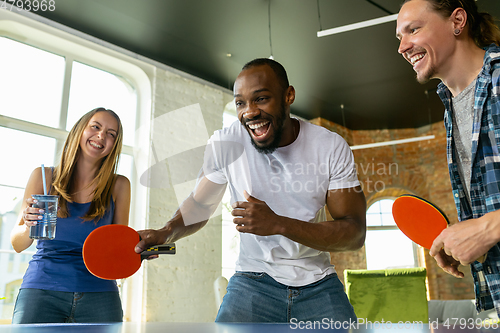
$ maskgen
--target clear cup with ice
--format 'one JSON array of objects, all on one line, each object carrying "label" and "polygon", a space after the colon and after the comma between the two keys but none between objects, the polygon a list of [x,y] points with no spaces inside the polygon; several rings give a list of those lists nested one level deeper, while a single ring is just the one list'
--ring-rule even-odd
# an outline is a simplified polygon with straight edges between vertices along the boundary
[{"label": "clear cup with ice", "polygon": [[51,240],[55,238],[58,206],[58,202],[59,196],[55,195],[32,195],[32,198],[38,201],[31,206],[34,208],[43,209],[45,213],[41,214],[44,217],[40,220],[38,220],[36,225],[30,227],[29,238],[33,239],[44,240]]}]

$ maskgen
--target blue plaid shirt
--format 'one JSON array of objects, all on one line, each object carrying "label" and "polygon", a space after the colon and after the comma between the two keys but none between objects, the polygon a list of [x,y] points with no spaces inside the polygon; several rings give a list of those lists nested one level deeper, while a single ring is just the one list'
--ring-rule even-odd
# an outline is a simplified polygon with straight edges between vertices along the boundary
[{"label": "blue plaid shirt", "polygon": [[[478,77],[475,89],[474,112],[472,139],[472,163],[470,193],[471,203],[467,200],[463,184],[458,171],[457,158],[452,131],[452,117],[453,109],[451,103],[452,94],[443,83],[439,84],[437,92],[445,106],[445,112],[444,121],[447,134],[447,158],[453,193],[458,214],[459,221],[478,218],[489,212],[500,209],[500,154],[499,150],[500,138],[500,48],[492,44],[486,50],[483,67]],[[485,263],[474,262],[470,265],[475,284],[476,306],[478,311],[495,308],[500,317],[500,242],[489,250]]]}]

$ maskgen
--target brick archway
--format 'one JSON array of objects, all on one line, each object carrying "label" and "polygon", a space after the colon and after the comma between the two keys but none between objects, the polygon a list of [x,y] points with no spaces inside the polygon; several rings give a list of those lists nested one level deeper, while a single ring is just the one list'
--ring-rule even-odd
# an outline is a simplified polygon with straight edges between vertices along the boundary
[{"label": "brick archway", "polygon": [[381,178],[377,180],[378,184],[383,184],[383,187],[373,191],[366,191],[370,190],[369,183],[373,181],[373,175],[370,177],[364,177],[360,176],[360,182],[363,183],[368,207],[374,202],[385,197],[395,198],[403,194],[412,194],[427,198],[429,198],[429,191],[426,180],[421,173],[406,171],[408,170],[401,170],[403,171],[395,175],[389,175],[389,177]]},{"label": "brick archway", "polygon": [[387,198],[395,199],[396,198],[404,194],[415,194],[416,196],[416,193],[403,188],[395,187],[390,187],[378,192],[373,193],[366,199],[367,203],[367,208],[377,201]]}]

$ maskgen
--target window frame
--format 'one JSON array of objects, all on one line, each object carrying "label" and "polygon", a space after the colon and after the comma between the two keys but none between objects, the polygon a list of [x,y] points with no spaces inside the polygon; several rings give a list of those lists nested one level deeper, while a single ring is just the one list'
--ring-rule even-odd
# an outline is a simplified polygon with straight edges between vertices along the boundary
[{"label": "window frame", "polygon": [[[397,225],[387,225],[385,226],[367,226],[367,232],[372,231],[381,231],[394,230],[398,230],[402,232]],[[413,257],[414,266],[412,267],[420,267],[419,253],[419,249],[417,244],[416,243],[412,241]],[[386,196],[384,197],[380,197],[375,200],[376,201],[371,202],[366,211],[368,215],[368,210],[375,204],[380,201],[385,200],[391,200],[393,201],[397,198],[393,197]]]},{"label": "window frame", "polygon": [[[55,128],[41,125],[5,116],[0,114],[0,126],[12,129],[56,138],[58,152],[61,148],[69,132],[65,130],[68,106],[72,64],[77,61],[121,77],[125,79],[135,88],[137,96],[136,116],[136,134],[134,146],[123,145],[122,154],[130,155],[134,161],[131,178],[132,192],[130,215],[130,226],[136,229],[144,228],[148,222],[149,190],[140,185],[137,170],[146,170],[150,155],[150,130],[152,115],[152,82],[155,76],[155,66],[139,60],[133,53],[108,43],[29,12],[15,13],[0,9],[0,37],[5,37],[39,49],[65,57],[66,63],[59,127]],[[116,281],[123,284],[122,302],[124,311],[124,321],[141,321],[145,310],[142,305],[143,297],[143,274],[136,274],[124,282]],[[138,128],[142,128],[141,136],[137,135]],[[140,155],[141,159],[135,158]]]}]

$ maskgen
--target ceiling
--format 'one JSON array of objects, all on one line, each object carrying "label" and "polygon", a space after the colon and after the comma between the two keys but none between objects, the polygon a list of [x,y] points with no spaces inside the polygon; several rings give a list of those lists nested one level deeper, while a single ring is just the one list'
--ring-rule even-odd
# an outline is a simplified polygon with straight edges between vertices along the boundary
[{"label": "ceiling", "polygon": [[[306,119],[321,117],[355,130],[410,128],[420,127],[443,119],[443,107],[435,92],[438,81],[434,80],[424,85],[418,84],[411,66],[397,53],[398,41],[395,37],[395,21],[344,33],[318,38],[317,31],[377,18],[398,12],[401,0],[84,0],[56,0],[56,11],[36,12],[52,20],[224,87],[230,89],[242,66],[253,58],[268,57],[272,54],[287,70],[290,82],[296,88],[296,99],[291,112]],[[478,8],[500,18],[500,0],[477,0]]]}]

